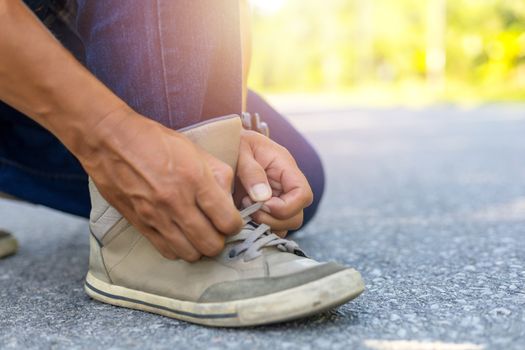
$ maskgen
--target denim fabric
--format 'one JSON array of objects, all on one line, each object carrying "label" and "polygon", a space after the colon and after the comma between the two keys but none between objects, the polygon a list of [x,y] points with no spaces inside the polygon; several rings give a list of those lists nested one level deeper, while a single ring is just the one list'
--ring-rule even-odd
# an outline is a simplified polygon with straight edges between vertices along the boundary
[{"label": "denim fabric", "polygon": [[24,3],[42,20],[44,20],[48,15],[49,6],[51,2],[50,0],[24,0]]},{"label": "denim fabric", "polygon": [[[176,129],[213,117],[241,112],[241,57],[238,0],[154,0],[150,1],[128,0],[78,0],[74,4],[67,0],[38,1],[27,0],[34,10],[47,3],[47,15],[43,20],[58,39],[95,75],[135,110],[169,127]],[[42,204],[63,211],[87,217],[90,208],[86,175],[78,162],[55,137],[25,116],[0,102],[0,190],[31,202]],[[270,126],[272,137],[292,152],[314,188],[317,198],[321,197],[324,181],[321,164],[315,151],[297,131],[255,93],[249,93],[247,111],[260,113]],[[313,216],[317,202],[305,214],[305,219]],[[55,5],[60,2],[69,4],[65,12],[63,6]],[[72,5],[76,16],[70,17]]]},{"label": "denim fabric", "polygon": [[53,135],[25,116],[4,104],[0,104],[0,191],[28,201],[65,211],[76,215],[89,216],[90,205],[85,201],[89,199],[87,176],[77,160],[69,152]]},{"label": "denim fabric", "polygon": [[102,1],[78,0],[77,28],[86,50],[86,64],[89,70],[138,112],[167,126],[176,129],[216,116],[241,112],[241,90],[242,68],[240,51],[239,0],[147,0],[106,0]]}]

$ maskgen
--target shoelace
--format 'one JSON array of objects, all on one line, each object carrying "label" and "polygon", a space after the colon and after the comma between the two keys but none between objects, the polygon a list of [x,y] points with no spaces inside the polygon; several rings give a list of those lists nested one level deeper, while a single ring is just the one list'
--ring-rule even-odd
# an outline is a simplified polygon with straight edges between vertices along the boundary
[{"label": "shoelace", "polygon": [[252,221],[250,215],[256,212],[262,207],[262,203],[256,203],[240,211],[244,224],[243,228],[237,235],[227,238],[226,243],[241,242],[234,245],[229,251],[229,257],[232,259],[242,254],[245,261],[252,260],[262,255],[261,249],[265,247],[271,247],[273,246],[282,251],[292,253],[301,256],[306,256],[304,252],[301,250],[296,242],[282,238],[271,232],[271,228],[265,224],[258,224]]}]

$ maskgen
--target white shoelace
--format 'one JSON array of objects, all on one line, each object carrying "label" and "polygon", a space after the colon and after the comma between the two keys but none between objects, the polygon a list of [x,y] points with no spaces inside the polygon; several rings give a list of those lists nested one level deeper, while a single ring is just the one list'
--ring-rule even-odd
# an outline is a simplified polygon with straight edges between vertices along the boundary
[{"label": "white shoelace", "polygon": [[268,225],[264,224],[258,224],[252,221],[250,215],[256,212],[262,207],[262,203],[256,203],[240,211],[245,225],[237,235],[227,238],[226,243],[240,242],[231,247],[229,251],[229,257],[234,258],[242,254],[245,261],[252,260],[262,255],[261,249],[267,247],[275,247],[283,252],[287,252],[306,257],[305,253],[301,250],[296,242],[282,238],[273,233]]}]

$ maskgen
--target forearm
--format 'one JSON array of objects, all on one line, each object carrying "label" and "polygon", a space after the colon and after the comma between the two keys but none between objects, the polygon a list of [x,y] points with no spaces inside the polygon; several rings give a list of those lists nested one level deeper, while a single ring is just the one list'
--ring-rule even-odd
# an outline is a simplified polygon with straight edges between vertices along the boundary
[{"label": "forearm", "polygon": [[88,136],[106,117],[126,108],[126,104],[115,95],[99,81],[86,69],[62,46],[20,0],[0,0],[0,99],[28,116],[52,132],[74,153],[86,153],[90,147],[95,147],[96,140]]}]

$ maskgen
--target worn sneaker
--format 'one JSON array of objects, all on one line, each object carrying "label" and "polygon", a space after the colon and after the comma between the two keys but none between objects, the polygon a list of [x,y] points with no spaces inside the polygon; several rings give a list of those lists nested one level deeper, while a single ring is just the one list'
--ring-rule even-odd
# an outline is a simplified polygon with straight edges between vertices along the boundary
[{"label": "worn sneaker", "polygon": [[[356,270],[333,263],[321,263],[306,257],[304,253],[295,242],[281,238],[272,233],[267,225],[259,225],[251,221],[250,215],[261,207],[259,203],[242,210],[245,226],[237,235],[227,238],[224,251],[218,256],[213,258],[205,257],[194,263],[166,259],[132,226],[112,207],[105,201],[91,181],[90,186],[93,207],[90,219],[91,237],[90,265],[85,284],[86,293],[93,298],[106,303],[155,313],[195,323],[212,326],[248,326],[272,323],[304,317],[342,304],[358,296],[365,289],[360,275]],[[192,141],[235,168],[240,140],[241,121],[236,115],[220,118],[182,130]]]},{"label": "worn sneaker", "polygon": [[18,246],[17,240],[13,237],[10,233],[3,231],[0,230],[0,258],[3,258],[14,254],[17,252]]}]

